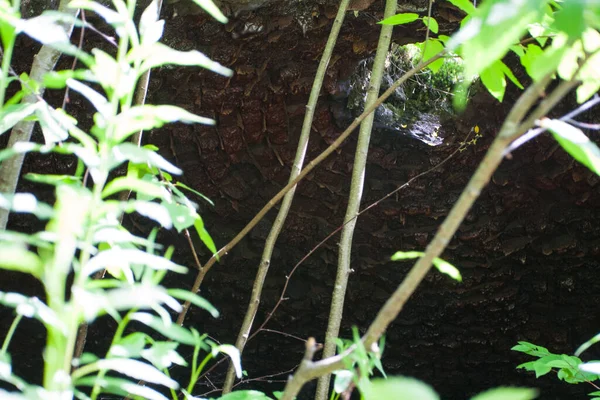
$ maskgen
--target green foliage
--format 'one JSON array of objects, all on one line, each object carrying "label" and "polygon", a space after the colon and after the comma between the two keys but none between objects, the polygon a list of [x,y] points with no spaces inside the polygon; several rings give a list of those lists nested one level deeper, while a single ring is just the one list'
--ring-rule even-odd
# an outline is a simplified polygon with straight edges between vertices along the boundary
[{"label": "green foliage", "polygon": [[512,350],[524,353],[538,359],[521,364],[516,367],[530,371],[535,372],[536,378],[543,376],[554,370],[558,379],[571,384],[588,383],[600,379],[600,368],[596,368],[596,364],[600,366],[600,362],[593,362],[583,363],[581,359],[576,356],[572,356],[564,354],[555,354],[549,351],[547,348],[523,341],[520,341],[518,345],[514,346]]},{"label": "green foliage", "polygon": [[[433,261],[433,265],[437,268],[439,272],[446,274],[453,279],[458,281],[462,281],[462,277],[459,270],[454,266],[446,261],[440,258],[435,258]],[[413,259],[419,258],[423,256],[424,252],[412,251],[405,252],[401,251],[397,251],[391,258],[392,261],[397,261]]]},{"label": "green foliage", "polygon": [[[52,207],[28,193],[0,194],[0,207],[18,213],[29,213],[48,222],[44,231],[30,235],[8,231],[0,233],[0,268],[29,274],[40,280],[46,293],[46,302],[16,293],[0,293],[0,304],[15,309],[17,315],[0,351],[0,379],[12,384],[19,392],[2,392],[0,397],[13,399],[82,398],[97,399],[101,393],[140,396],[147,399],[166,399],[157,389],[136,385],[138,379],[168,388],[175,397],[180,386],[166,372],[173,364],[187,365],[177,350],[180,345],[192,346],[194,350],[188,389],[181,392],[188,397],[207,362],[222,352],[233,359],[237,374],[241,376],[240,356],[234,346],[214,344],[194,330],[173,323],[168,310],[181,311],[180,299],[218,315],[217,310],[202,297],[181,289],[167,289],[160,284],[166,272],[185,273],[188,269],[170,260],[174,249],[163,249],[156,241],[157,228],[146,237],[134,236],[120,222],[123,214],[137,212],[157,222],[161,228],[183,230],[193,226],[201,240],[213,254],[217,249],[193,203],[179,188],[202,195],[172,178],[182,171],[163,158],[153,146],[139,147],[126,141],[133,133],[160,127],[169,122],[214,124],[211,120],[171,105],[133,105],[133,97],[139,77],[148,69],[169,64],[203,67],[228,76],[231,71],[196,51],[180,52],[159,43],[165,22],[158,19],[158,3],[154,0],[143,13],[136,27],[134,20],[135,1],[113,0],[114,10],[90,0],[71,1],[70,5],[95,12],[115,29],[120,44],[114,56],[95,48],[89,53],[73,48],[61,22],[72,17],[53,12],[28,20],[19,19],[18,6],[0,0],[0,33],[4,49],[0,87],[0,133],[6,132],[19,122],[27,119],[40,123],[47,144],[21,143],[0,152],[0,160],[29,152],[75,155],[82,166],[72,175],[29,174],[27,178],[34,182],[55,186],[55,202]],[[53,109],[39,97],[34,103],[19,103],[27,94],[36,93],[40,85],[25,75],[9,77],[11,56],[17,34],[21,32],[70,54],[76,54],[86,68],[73,71],[58,71],[46,75],[43,82],[46,88],[58,89],[69,88],[85,98],[95,111],[93,126],[86,132],[77,126],[77,120],[61,110]],[[38,319],[47,329],[43,387],[28,384],[12,372],[9,346],[17,325],[23,317]],[[92,322],[102,315],[109,315],[119,324],[105,358],[85,354],[79,359],[73,359],[79,324]],[[144,333],[123,334],[133,320],[143,324],[170,341],[158,340]],[[209,0],[197,0],[205,9],[222,22],[226,19]],[[6,89],[11,82],[22,86],[13,97],[5,101]],[[114,178],[113,171],[124,163],[128,164],[127,175]],[[92,275],[104,269],[113,277],[96,281]],[[113,194],[134,192],[134,199],[115,200]],[[92,182],[81,179],[85,168]],[[91,387],[89,398],[79,387]],[[207,352],[203,362],[197,362],[201,352]],[[122,377],[111,376],[114,371]]]}]

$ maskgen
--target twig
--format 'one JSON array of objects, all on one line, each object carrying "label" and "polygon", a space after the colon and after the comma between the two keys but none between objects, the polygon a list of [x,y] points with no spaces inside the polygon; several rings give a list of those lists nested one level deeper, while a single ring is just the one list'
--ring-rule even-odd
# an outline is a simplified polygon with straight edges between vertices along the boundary
[{"label": "twig", "polygon": [[[349,0],[342,0],[341,2],[315,76],[307,105],[294,163],[290,173],[289,182],[294,181],[301,172],[305,157],[313,121],[314,114],[322,86],[323,80],[341,28],[344,20]],[[263,287],[269,268],[274,247],[288,214],[295,192],[295,184],[285,195],[278,213],[265,243],[263,251],[252,290],[251,296],[246,313],[235,344],[237,349],[242,352],[249,336],[260,302]],[[231,390],[235,376],[234,365],[230,361],[222,394],[228,394]]]},{"label": "twig", "polygon": [[409,186],[416,180],[436,170],[446,163],[462,150],[464,149],[464,145],[468,140],[472,132],[472,130],[467,135],[465,139],[457,149],[447,157],[439,163],[425,171],[420,173],[384,196],[372,203],[361,211],[352,219],[339,226],[316,245],[295,265],[287,276],[280,296],[272,310],[268,313],[266,318],[257,330],[250,336],[248,340],[253,339],[256,335],[262,331],[266,331],[265,327],[277,310],[281,304],[285,299],[285,295],[291,278],[299,266],[305,262],[308,258],[326,242],[344,227],[348,223],[356,219],[361,215],[395,194],[401,190]]},{"label": "twig", "polygon": [[[275,195],[236,236],[207,261],[204,267],[197,275],[194,283],[190,291],[197,293],[205,276],[215,263],[218,257],[224,256],[252,230],[256,225],[283,197],[291,189],[320,163],[339,147],[344,141],[358,126],[362,121],[390,96],[394,93],[397,88],[416,73],[429,65],[444,56],[445,52],[443,51],[425,61],[421,62],[394,83],[377,101],[373,106],[366,108],[362,114],[354,120],[350,126],[324,151],[307,165],[300,173],[297,178],[290,182]],[[184,306],[177,319],[177,323],[182,325],[192,303],[185,302]]]},{"label": "twig", "polygon": [[[547,130],[544,128],[537,128],[529,131],[524,135],[520,137],[510,144],[507,148],[504,153],[505,156],[511,153],[515,150],[520,147],[527,142],[533,139]],[[596,95],[593,98],[584,103],[576,109],[562,116],[559,120],[564,121],[568,121],[572,123],[581,124],[571,119],[590,109],[599,103],[600,103],[600,96]],[[583,128],[589,128],[588,126]]]},{"label": "twig", "polygon": [[[352,241],[356,222],[355,218],[360,208],[360,204],[364,187],[364,178],[371,134],[375,115],[371,113],[361,124],[354,158],[351,184],[344,221],[351,220],[351,222],[345,223],[341,233],[338,249],[338,261],[337,270],[332,292],[331,304],[326,332],[322,358],[326,358],[334,355],[336,351],[336,339],[339,335],[343,314],[347,286],[351,270],[351,257]],[[364,107],[368,107],[376,102],[378,98],[394,26],[382,24],[372,69]],[[327,374],[320,377],[317,386],[315,400],[324,400],[328,398],[331,375]],[[384,14],[384,19],[393,16],[397,9],[397,0],[386,0]]]}]

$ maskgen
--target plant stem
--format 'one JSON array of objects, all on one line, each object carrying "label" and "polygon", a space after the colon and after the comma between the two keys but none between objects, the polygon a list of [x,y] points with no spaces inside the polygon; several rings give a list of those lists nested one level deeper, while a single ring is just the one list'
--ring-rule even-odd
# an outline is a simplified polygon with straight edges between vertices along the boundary
[{"label": "plant stem", "polygon": [[[324,77],[340,31],[344,21],[347,8],[350,0],[342,0],[333,24],[314,79],[308,102],[294,162],[290,175],[289,182],[293,182],[302,170],[311,130],[316,107],[321,90]],[[236,341],[236,348],[242,352],[248,339],[259,306],[262,291],[269,268],[273,249],[286,219],[295,193],[296,185],[294,185],[285,195],[278,213],[266,241],[252,290],[251,299]],[[235,374],[233,365],[230,361],[223,389],[223,394],[230,393],[234,382]]]},{"label": "plant stem", "polygon": [[[356,217],[359,211],[364,185],[364,180],[367,157],[374,118],[373,112],[361,122],[355,156],[349,198],[339,245],[338,263],[337,272],[333,288],[331,304],[322,357],[326,358],[334,355],[336,351],[336,339],[339,335],[343,314],[345,296],[351,268],[351,254],[353,234],[357,222]],[[376,103],[379,93],[387,56],[389,51],[393,29],[393,25],[382,25],[370,79],[365,106],[367,108]],[[319,378],[316,393],[315,400],[326,400],[329,392],[330,380],[330,375],[326,374]],[[397,0],[387,0],[384,12],[384,19],[395,15],[397,7]]]},{"label": "plant stem", "polygon": [[[358,127],[360,123],[391,95],[407,80],[430,64],[441,58],[445,55],[445,50],[425,61],[421,62],[396,81],[388,90],[381,95],[373,106],[366,108],[360,116],[356,118],[346,130],[326,149],[306,166],[295,179],[291,181],[274,196],[253,218],[234,238],[211,257],[202,269],[197,275],[194,283],[190,291],[197,293],[202,283],[205,276],[217,260],[217,256],[222,257],[243,239],[256,225],[283,197],[286,193],[290,190],[319,164],[338,148],[339,148],[346,138]],[[177,323],[182,325],[191,305],[190,301],[186,301],[177,319]]]},{"label": "plant stem", "polygon": [[10,343],[18,325],[23,317],[21,313],[17,314],[10,327],[7,333],[1,349],[0,350],[0,356],[3,356],[7,351]]},{"label": "plant stem", "polygon": [[5,97],[8,84],[8,77],[16,38],[16,34],[13,29],[13,36],[10,38],[6,38],[6,43],[2,53],[2,66],[1,64],[2,71],[2,75],[0,78],[0,106],[4,106]]},{"label": "plant stem", "polygon": [[[2,162],[0,166],[0,193],[10,194],[14,194],[16,189],[24,158],[24,154],[18,154]],[[57,50],[45,44],[34,58],[30,74],[30,78],[37,82],[42,82],[43,76],[48,72],[53,70],[61,53]],[[16,124],[12,129],[7,146],[7,148],[13,147],[17,142],[26,142],[30,140],[35,121],[31,121],[23,120]],[[78,9],[69,8],[68,4],[71,0],[60,0],[58,11],[72,15],[74,19],[78,13]],[[24,97],[22,103],[35,103],[38,96],[43,96],[44,91],[44,87],[40,86],[39,93],[30,94]],[[4,209],[0,209],[0,230],[5,230],[8,220],[9,211]],[[5,54],[3,58],[2,73],[3,75],[8,73],[8,68],[4,67],[5,62],[10,64],[10,59]],[[72,23],[62,24],[68,36],[70,36],[74,27]]]}]

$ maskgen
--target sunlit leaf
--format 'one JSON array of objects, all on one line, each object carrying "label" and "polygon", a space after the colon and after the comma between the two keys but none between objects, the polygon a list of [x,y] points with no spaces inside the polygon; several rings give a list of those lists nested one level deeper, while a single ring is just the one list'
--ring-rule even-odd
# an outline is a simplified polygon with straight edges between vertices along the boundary
[{"label": "sunlit leaf", "polygon": [[471,400],[532,400],[537,398],[539,392],[535,389],[528,388],[506,387],[499,387],[497,388],[491,389],[483,392],[471,398]]},{"label": "sunlit leaf", "polygon": [[203,309],[207,310],[213,317],[218,318],[219,314],[218,310],[204,298],[196,294],[186,290],[180,289],[167,289],[168,294],[173,297],[181,300],[188,301],[192,304]]},{"label": "sunlit leaf", "polygon": [[475,11],[475,7],[470,0],[448,0],[449,2],[467,14],[471,14]]},{"label": "sunlit leaf", "polygon": [[497,62],[491,65],[483,71],[481,72],[480,77],[481,81],[492,96],[496,98],[500,102],[502,102],[505,93],[506,87],[506,81],[504,72],[500,65],[501,61],[497,61]]},{"label": "sunlit leaf", "polygon": [[105,198],[121,191],[133,191],[139,194],[144,194],[148,199],[159,198],[167,201],[171,201],[171,196],[165,188],[159,182],[150,182],[146,180],[142,180],[127,176],[114,179],[107,184],[101,195]]},{"label": "sunlit leaf", "polygon": [[23,120],[31,115],[37,110],[40,105],[41,104],[37,102],[35,103],[17,104],[4,106],[0,111],[0,135],[5,132],[12,128],[14,125]]},{"label": "sunlit leaf", "polygon": [[140,71],[145,71],[151,68],[155,68],[160,66],[167,65],[198,66],[225,76],[231,76],[233,72],[231,70],[212,60],[200,52],[195,50],[189,51],[179,51],[171,48],[161,43],[154,43],[153,45],[147,46],[142,46],[135,48],[127,55],[130,62],[142,62]]},{"label": "sunlit leaf", "polygon": [[178,354],[176,350],[178,343],[174,342],[155,342],[150,348],[142,350],[141,354],[143,358],[151,362],[155,366],[160,369],[170,368],[172,364],[186,366],[187,364],[185,360]]},{"label": "sunlit leaf", "polygon": [[151,337],[144,333],[140,332],[134,332],[122,338],[115,344],[110,348],[110,357],[136,358],[140,357],[147,343],[151,341]]},{"label": "sunlit leaf", "polygon": [[169,212],[165,206],[161,204],[154,202],[140,200],[136,200],[130,202],[127,207],[127,212],[135,211],[142,215],[155,221],[163,227],[170,230],[173,225]]},{"label": "sunlit leaf", "polygon": [[241,390],[232,392],[218,398],[218,400],[270,400],[272,399],[260,391],[248,390]]},{"label": "sunlit leaf", "polygon": [[387,379],[381,379],[379,378],[371,380],[367,387],[368,389],[365,394],[365,400],[379,400],[383,399],[406,400],[439,400],[439,396],[435,392],[430,386],[416,379],[407,377],[391,377]]},{"label": "sunlit leaf", "polygon": [[97,361],[96,363],[99,369],[113,370],[122,374],[147,382],[162,385],[174,389],[178,388],[177,382],[170,378],[154,367],[146,363],[135,360],[122,358],[116,358],[114,359],[105,359]]},{"label": "sunlit leaf", "polygon": [[44,174],[28,173],[23,177],[27,180],[38,183],[46,184],[54,186],[62,184],[80,184],[82,179],[69,175],[62,175]]},{"label": "sunlit leaf", "polygon": [[580,37],[586,27],[586,23],[584,18],[584,14],[587,4],[585,1],[574,1],[564,1],[561,5],[561,9],[555,13],[555,17],[554,28],[567,34],[572,40]]},{"label": "sunlit leaf", "polygon": [[0,303],[8,307],[15,309],[17,313],[29,318],[34,318],[49,326],[59,330],[65,333],[65,328],[62,322],[59,320],[54,311],[36,297],[26,297],[19,293],[4,292],[0,292]]},{"label": "sunlit leaf", "polygon": [[[450,277],[461,282],[462,278],[458,269],[451,264],[444,260],[436,257],[433,261],[433,265],[442,273],[449,275]],[[424,254],[423,252],[415,251],[399,251],[393,254],[390,260],[395,261],[399,261],[418,258],[422,257]]]},{"label": "sunlit leaf", "polygon": [[77,380],[75,385],[92,387],[97,385],[102,389],[103,393],[111,393],[120,396],[125,397],[129,395],[139,396],[141,398],[149,400],[168,400],[168,398],[148,386],[138,384],[122,378],[106,377],[99,378],[101,377],[93,376],[95,377],[85,377]]},{"label": "sunlit leaf", "polygon": [[214,125],[214,120],[198,116],[187,111],[179,107],[170,105],[139,105],[131,108],[117,116],[116,125],[115,139],[121,141],[136,132],[162,127],[165,123],[180,122],[189,124],[194,123],[198,123],[208,125]]},{"label": "sunlit leaf", "polygon": [[38,255],[26,249],[24,246],[12,243],[0,243],[0,269],[16,271],[30,274],[37,278],[41,277],[43,264]]},{"label": "sunlit leaf", "polygon": [[181,232],[194,224],[198,216],[197,212],[192,208],[175,202],[167,203],[166,202],[162,204],[168,211],[174,226],[178,232]]},{"label": "sunlit leaf", "polygon": [[526,31],[529,25],[542,17],[544,12],[544,6],[549,0],[487,0],[473,13],[472,17],[448,43],[448,48],[453,50],[462,45],[461,52],[464,59],[465,73],[467,77],[478,75],[496,61],[500,59],[507,53],[511,46],[518,42]]},{"label": "sunlit leaf", "polygon": [[439,30],[439,26],[435,18],[425,16],[421,18],[424,24],[424,25],[430,29],[430,31],[437,34]]},{"label": "sunlit leaf", "polygon": [[70,38],[63,26],[58,23],[52,16],[46,15],[40,15],[30,19],[20,19],[16,24],[17,31],[24,33],[43,44],[69,43]]},{"label": "sunlit leaf", "polygon": [[[423,56],[423,62],[428,60],[440,52],[444,50],[444,45],[439,40],[435,39],[430,39],[422,45],[424,51]],[[439,59],[428,65],[428,68],[435,73],[442,67],[444,61],[443,59]]]},{"label": "sunlit leaf", "polygon": [[600,175],[600,150],[597,145],[593,142],[579,129],[565,122],[558,120],[545,118],[538,122],[540,126],[549,130],[557,141],[571,156],[597,174]]},{"label": "sunlit leaf", "polygon": [[209,14],[218,21],[222,23],[227,23],[228,20],[219,9],[213,2],[212,0],[192,0]]},{"label": "sunlit leaf", "polygon": [[83,80],[92,82],[96,82],[97,80],[96,76],[88,69],[78,69],[72,70],[68,69],[70,70],[52,71],[45,74],[43,80],[43,85],[48,88],[53,89],[63,89],[66,85],[66,81],[69,79]]},{"label": "sunlit leaf", "polygon": [[236,375],[240,379],[242,376],[241,359],[239,350],[235,346],[226,344],[224,345],[219,345],[212,348],[212,353],[214,357],[219,353],[223,353],[229,356],[235,369]]},{"label": "sunlit leaf", "polygon": [[53,208],[47,204],[40,201],[36,198],[36,196],[30,193],[15,193],[14,195],[4,194],[0,194],[0,207],[9,211],[19,213],[30,213],[43,220],[51,218],[54,214]]},{"label": "sunlit leaf", "polygon": [[90,102],[99,113],[107,119],[110,115],[110,106],[106,98],[101,94],[82,83],[74,79],[69,78],[66,82],[68,87],[84,96],[84,97],[90,101]]},{"label": "sunlit leaf", "polygon": [[158,168],[169,172],[173,174],[182,174],[182,170],[170,163],[157,153],[129,142],[124,142],[111,148],[111,157],[109,165],[109,169],[113,169],[125,161],[130,161],[138,164],[147,163]]},{"label": "sunlit leaf", "polygon": [[353,372],[346,370],[333,371],[334,376],[335,374],[334,385],[334,391],[337,393],[342,393],[347,390],[350,384],[352,383],[354,375]]},{"label": "sunlit leaf", "polygon": [[410,23],[415,21],[419,19],[419,15],[415,13],[402,13],[387,18],[379,22],[379,24],[386,25],[398,25]]},{"label": "sunlit leaf", "polygon": [[201,240],[216,257],[219,261],[219,255],[218,255],[216,247],[212,238],[208,232],[205,228],[202,218],[198,214],[195,222],[194,226]]},{"label": "sunlit leaf", "polygon": [[600,362],[596,361],[585,363],[579,365],[579,369],[586,372],[598,375],[600,375]]},{"label": "sunlit leaf", "polygon": [[133,264],[145,265],[156,270],[168,270],[180,273],[187,273],[187,268],[174,263],[160,256],[149,254],[143,251],[134,249],[126,249],[114,248],[102,252],[90,259],[81,272],[88,276],[99,270],[103,269],[109,265],[118,266],[126,268]]},{"label": "sunlit leaf", "polygon": [[195,345],[196,341],[193,334],[189,330],[174,323],[167,324],[161,319],[151,314],[138,312],[133,314],[131,318],[146,325],[160,333],[164,336],[177,342],[193,346]]}]

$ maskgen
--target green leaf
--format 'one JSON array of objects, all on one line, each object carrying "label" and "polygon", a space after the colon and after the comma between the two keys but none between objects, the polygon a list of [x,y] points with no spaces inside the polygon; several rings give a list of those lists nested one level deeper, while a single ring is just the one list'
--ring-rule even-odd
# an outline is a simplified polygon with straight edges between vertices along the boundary
[{"label": "green leaf", "polygon": [[489,92],[494,97],[500,102],[502,102],[506,87],[506,81],[503,69],[501,67],[499,64],[502,61],[497,61],[484,70],[480,75],[480,79]]},{"label": "green leaf", "polygon": [[110,377],[101,377],[94,376],[92,377],[85,377],[77,380],[75,385],[92,387],[97,384],[102,390],[103,393],[109,393],[124,397],[131,395],[138,396],[141,398],[149,400],[168,400],[168,398],[147,386],[143,386],[125,379]]},{"label": "green leaf", "polygon": [[128,23],[131,24],[126,15],[122,15],[117,12],[106,7],[95,1],[83,0],[71,0],[69,4],[70,8],[81,8],[92,11],[99,15],[102,18],[110,25],[114,28],[118,36],[122,36],[127,33],[126,29],[132,29],[127,27]]},{"label": "green leaf", "polygon": [[128,191],[130,190],[146,196],[150,199],[159,198],[166,201],[171,201],[171,196],[164,187],[164,186],[157,182],[150,182],[146,180],[141,180],[127,176],[123,177],[117,178],[108,183],[102,193],[103,198],[105,198],[121,191]]},{"label": "green leaf", "polygon": [[538,395],[538,390],[529,388],[505,387],[499,387],[497,388],[491,389],[481,393],[471,398],[471,400],[531,400],[535,399]]},{"label": "green leaf", "polygon": [[225,24],[228,20],[222,13],[216,5],[210,0],[193,0],[196,4],[202,8],[209,14],[218,21]]},{"label": "green leaf", "polygon": [[219,313],[217,309],[204,298],[196,294],[186,290],[180,289],[167,289],[168,294],[173,297],[181,300],[188,301],[192,304],[198,307],[206,310],[215,318],[219,317]]},{"label": "green leaf", "polygon": [[[440,272],[448,275],[455,280],[462,281],[461,275],[458,269],[451,264],[444,260],[436,257],[432,263]],[[401,251],[397,251],[391,258],[392,261],[398,261],[419,258],[423,256],[424,252],[412,251],[405,252]]]},{"label": "green leaf", "polygon": [[72,125],[67,121],[68,117],[55,110],[50,109],[47,104],[43,104],[36,110],[36,114],[43,133],[46,145],[54,144],[66,140],[69,136],[68,128]]},{"label": "green leaf", "polygon": [[92,50],[95,61],[94,65],[90,69],[101,85],[106,92],[113,90],[115,95],[119,98],[125,97],[133,88],[135,84],[135,71],[127,64],[123,64],[119,65],[113,57],[99,49],[96,48]]},{"label": "green leaf", "polygon": [[216,256],[217,260],[219,260],[219,256],[215,245],[210,234],[206,230],[202,219],[200,215],[197,215],[196,222],[195,220],[194,226],[201,240],[212,253]]},{"label": "green leaf", "polygon": [[561,3],[562,9],[555,13],[555,17],[554,28],[559,31],[565,32],[571,39],[578,39],[586,28],[586,24],[584,16],[584,13],[588,5],[586,1],[576,1],[573,0],[569,1],[565,1]]},{"label": "green leaf", "polygon": [[177,182],[176,181],[175,186],[180,187],[189,191],[195,194],[203,199],[207,202],[212,206],[214,206],[214,204],[211,199],[207,197],[201,193],[186,185],[181,182]]},{"label": "green leaf", "polygon": [[407,377],[391,377],[387,379],[381,379],[379,378],[371,380],[365,395],[365,400],[380,400],[384,399],[405,400],[439,400],[437,393],[428,385],[416,379]]},{"label": "green leaf", "polygon": [[146,363],[130,359],[115,358],[113,359],[106,359],[100,360],[95,363],[99,369],[112,370],[139,380],[144,380],[145,382],[159,384],[176,390],[179,386],[176,381],[170,378],[154,367]]},{"label": "green leaf", "polygon": [[125,161],[129,161],[138,164],[147,163],[150,165],[169,172],[173,174],[182,174],[182,170],[170,163],[157,153],[129,142],[125,142],[113,147],[110,154],[110,160],[108,164],[108,169],[113,169]]},{"label": "green leaf", "polygon": [[[440,52],[444,50],[444,46],[440,40],[434,39],[429,39],[426,43],[421,46],[424,50],[423,57],[423,62],[428,60]],[[445,60],[439,59],[434,62],[428,65],[428,67],[432,72],[436,73],[442,66]]]},{"label": "green leaf", "polygon": [[44,220],[51,218],[54,214],[53,208],[47,204],[40,201],[32,193],[15,193],[14,195],[2,194],[0,192],[0,207],[9,211],[19,213],[30,213],[34,215],[38,218]]},{"label": "green leaf", "polygon": [[135,200],[129,202],[126,207],[126,212],[130,212],[135,211],[141,215],[151,219],[155,221],[163,227],[167,229],[171,229],[173,225],[171,217],[168,210],[163,204],[159,204],[154,202],[139,200]]},{"label": "green leaf", "polygon": [[522,90],[524,89],[523,85],[522,85],[510,69],[504,62],[500,61],[499,61],[501,68],[504,73],[511,81],[516,86]]},{"label": "green leaf", "polygon": [[332,373],[335,375],[334,384],[334,389],[335,393],[342,393],[348,389],[353,380],[354,376],[353,372],[346,370],[339,370]]},{"label": "green leaf", "polygon": [[180,273],[187,273],[187,268],[174,263],[160,256],[150,254],[140,250],[134,249],[128,249],[112,248],[101,252],[88,261],[82,269],[82,273],[89,276],[95,272],[110,266],[118,267],[123,269],[128,268],[131,264],[145,265],[155,270],[168,270]]},{"label": "green leaf", "polygon": [[146,334],[141,332],[134,332],[120,339],[115,345],[111,346],[109,353],[110,357],[135,358],[140,357],[143,350],[148,342],[151,342],[152,338]]},{"label": "green leaf", "polygon": [[74,79],[69,78],[66,82],[68,87],[84,96],[105,119],[108,119],[111,115],[111,109],[110,105],[105,97],[96,91],[87,86],[80,82]]},{"label": "green leaf", "polygon": [[600,341],[600,333],[599,333],[584,343],[576,350],[575,354],[576,356],[580,356],[581,354],[592,346]]},{"label": "green leaf", "polygon": [[35,103],[20,104],[10,105],[4,106],[0,111],[0,135],[12,128],[16,124],[21,121],[33,114],[37,110],[41,103],[37,102]]},{"label": "green leaf", "polygon": [[214,120],[198,116],[187,111],[179,107],[170,105],[142,105],[132,107],[126,111],[118,115],[116,121],[116,125],[115,140],[120,141],[137,132],[162,127],[165,123],[180,122],[188,124],[197,123],[208,125],[215,125]]},{"label": "green leaf", "polygon": [[164,202],[163,205],[168,211],[174,226],[180,233],[185,229],[193,225],[199,216],[194,209],[188,206],[173,202],[169,203]]},{"label": "green leaf", "polygon": [[153,0],[144,11],[140,19],[139,29],[142,45],[146,45],[158,42],[162,36],[164,28],[164,21],[158,19],[159,17],[158,2],[157,0]]},{"label": "green leaf", "polygon": [[82,179],[69,175],[61,175],[45,174],[27,173],[24,178],[32,182],[46,184],[50,185],[55,186],[63,184],[72,185],[80,184]]},{"label": "green leaf", "polygon": [[558,120],[545,118],[538,122],[540,126],[549,130],[557,141],[571,156],[597,174],[600,175],[600,150],[597,145],[593,142],[579,129],[565,122]]},{"label": "green leaf", "polygon": [[458,281],[462,281],[462,277],[459,270],[456,267],[444,260],[436,257],[433,261],[433,265],[442,273],[446,274],[453,279]]},{"label": "green leaf", "polygon": [[547,348],[523,341],[518,341],[519,344],[510,349],[516,351],[522,352],[532,356],[541,357],[548,355],[551,355]]},{"label": "green leaf", "polygon": [[227,394],[218,398],[218,400],[270,400],[272,399],[262,392],[251,390],[241,390],[239,391],[235,391]]},{"label": "green leaf", "polygon": [[62,332],[67,332],[63,324],[56,315],[54,311],[36,297],[26,297],[19,293],[5,292],[0,292],[0,303],[10,308],[13,308],[19,314],[29,318],[34,318],[42,322],[47,326],[52,327]]},{"label": "green leaf", "polygon": [[48,15],[40,15],[30,19],[21,19],[15,22],[15,27],[18,32],[22,32],[41,43],[50,45],[60,43],[69,43],[70,38],[63,26],[57,23],[56,19]]},{"label": "green leaf", "polygon": [[468,0],[448,0],[449,2],[464,12],[468,15],[474,13],[476,9],[475,8],[473,4]]},{"label": "green leaf", "polygon": [[540,362],[539,360],[534,363],[534,369],[536,376],[536,378],[538,378],[551,372],[552,368],[548,366],[543,362]]},{"label": "green leaf", "polygon": [[142,62],[140,72],[143,72],[149,69],[165,65],[199,66],[224,76],[232,76],[233,72],[231,70],[212,60],[200,52],[195,50],[189,51],[179,51],[171,48],[161,43],[154,43],[153,45],[147,46],[140,46],[133,49],[128,55],[129,62]]},{"label": "green leaf", "polygon": [[15,271],[17,271],[30,274],[37,278],[41,277],[43,270],[43,264],[41,259],[34,253],[27,250],[25,246],[12,243],[0,243],[0,269]]},{"label": "green leaf", "polygon": [[552,38],[552,44],[545,49],[540,55],[537,51],[531,54],[529,53],[530,45],[528,47],[527,55],[530,59],[529,68],[526,66],[528,74],[536,81],[553,72],[558,68],[564,56],[570,48],[567,35],[563,34],[558,34]]},{"label": "green leaf", "polygon": [[151,362],[153,365],[162,370],[171,367],[172,363],[183,366],[187,365],[186,361],[178,354],[176,350],[178,343],[174,342],[166,342],[162,341],[160,342],[156,342],[148,349],[143,349],[142,354],[143,358]]},{"label": "green leaf", "polygon": [[78,69],[74,70],[70,70],[52,71],[44,75],[43,80],[43,85],[48,88],[53,89],[62,89],[66,87],[66,81],[69,79],[83,80],[92,82],[96,82],[97,80],[96,76],[88,69]]},{"label": "green leaf", "polygon": [[188,330],[172,322],[168,324],[162,319],[151,314],[138,312],[132,315],[131,319],[142,323],[155,330],[164,336],[174,341],[192,346],[194,346],[196,342],[193,334]]},{"label": "green leaf", "polygon": [[235,346],[231,345],[223,344],[225,345],[219,345],[212,348],[212,353],[213,357],[219,353],[223,353],[229,356],[233,365],[235,369],[236,375],[240,379],[242,376],[241,358],[239,350]]},{"label": "green leaf", "polygon": [[402,13],[387,18],[379,22],[379,24],[386,25],[397,25],[410,23],[415,21],[419,19],[419,15],[415,13]]},{"label": "green leaf", "polygon": [[448,43],[448,49],[453,50],[462,45],[461,52],[464,60],[465,74],[468,78],[479,74],[506,54],[514,43],[518,42],[527,30],[528,26],[542,18],[544,14],[544,6],[549,0],[489,0],[484,2],[473,14],[471,18]]},{"label": "green leaf", "polygon": [[430,29],[430,31],[437,34],[439,30],[439,26],[436,20],[432,17],[423,16],[422,19],[424,25]]}]

